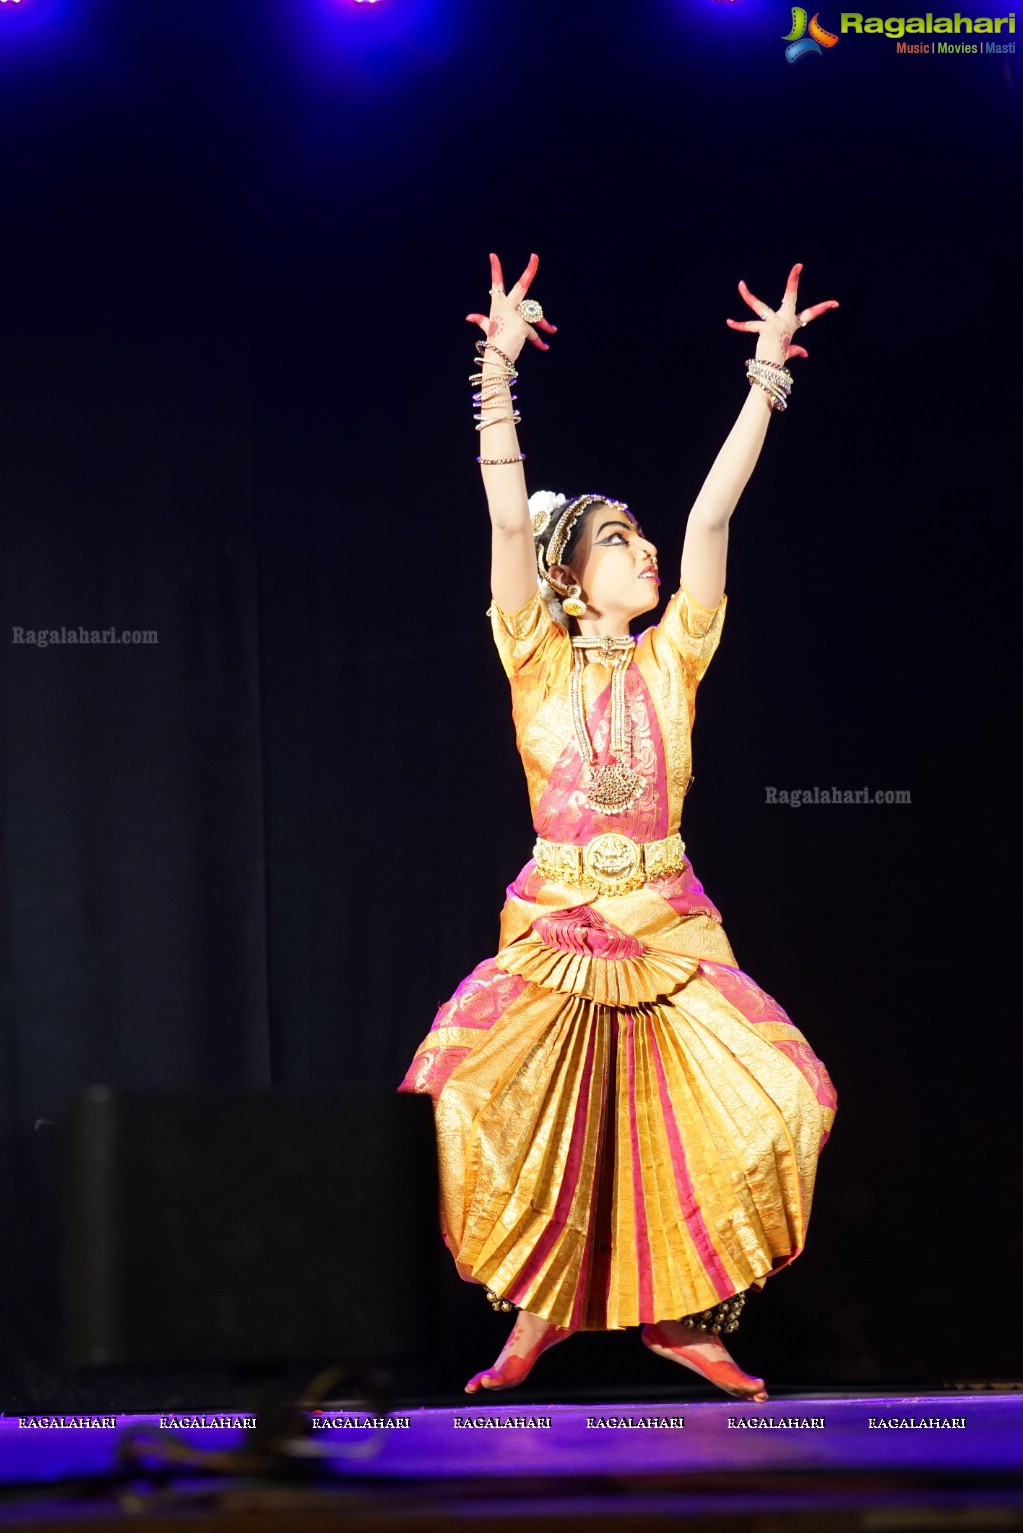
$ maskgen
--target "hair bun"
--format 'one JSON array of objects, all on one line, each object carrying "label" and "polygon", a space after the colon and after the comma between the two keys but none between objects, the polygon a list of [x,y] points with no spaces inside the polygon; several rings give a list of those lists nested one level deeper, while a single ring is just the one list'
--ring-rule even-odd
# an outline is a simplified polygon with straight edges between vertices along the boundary
[{"label": "hair bun", "polygon": [[541,536],[548,526],[555,509],[566,503],[566,495],[539,489],[529,496],[528,505],[534,538]]}]

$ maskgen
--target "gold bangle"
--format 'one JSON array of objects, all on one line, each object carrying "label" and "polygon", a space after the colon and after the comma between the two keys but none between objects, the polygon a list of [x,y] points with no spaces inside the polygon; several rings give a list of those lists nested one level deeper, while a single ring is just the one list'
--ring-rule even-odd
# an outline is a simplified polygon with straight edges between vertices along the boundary
[{"label": "gold bangle", "polygon": [[494,343],[489,341],[477,340],[475,343],[475,348],[482,358],[483,354],[488,350],[494,351],[509,367],[514,367],[514,362]]},{"label": "gold bangle", "polygon": [[482,466],[495,466],[516,464],[524,460],[525,456],[525,452],[520,452],[517,456],[508,458],[490,459],[486,459],[480,456],[476,458],[477,463]]},{"label": "gold bangle", "polygon": [[756,359],[750,359],[747,363],[747,370],[762,374],[780,386],[790,388],[793,381],[792,374],[783,368],[776,369],[769,364]]},{"label": "gold bangle", "polygon": [[783,410],[787,407],[786,402],[772,391],[768,385],[756,379],[750,379],[750,383],[762,389],[767,396],[769,405],[772,410],[778,409]]}]

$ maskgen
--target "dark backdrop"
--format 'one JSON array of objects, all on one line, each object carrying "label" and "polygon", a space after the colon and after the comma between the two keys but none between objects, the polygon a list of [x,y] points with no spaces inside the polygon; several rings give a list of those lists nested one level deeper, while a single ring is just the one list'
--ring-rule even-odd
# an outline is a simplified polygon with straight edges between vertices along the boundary
[{"label": "dark backdrop", "polygon": [[[495,944],[502,891],[531,852],[528,805],[486,610],[490,542],[469,405],[470,309],[487,306],[488,250],[501,252],[509,282],[535,249],[543,263],[533,290],[560,328],[548,355],[526,348],[518,392],[530,487],[625,497],[675,567],[687,511],[746,394],[739,278],[774,306],[792,261],[803,261],[802,304],[837,296],[842,308],[807,329],[790,410],[778,417],[732,523],[725,637],[700,694],[695,772],[682,831],[743,966],[785,1006],[834,1075],[840,1112],[822,1159],[807,1252],[751,1306],[745,1364],[784,1383],[939,1383],[1020,1376],[1014,1188],[1018,1180],[1015,762],[1019,374],[1009,233],[1019,214],[1020,82],[1016,58],[899,56],[890,38],[847,38],[821,56],[785,62],[786,6],[661,0],[593,7],[442,0],[139,7],[122,0],[27,0],[0,13],[2,665],[3,1117],[3,1403],[67,1403],[53,1348],[53,1189],[30,1152],[79,1086],[321,1088],[355,1079],[396,1085],[438,1004]],[[665,1381],[631,1336],[585,1338],[551,1356],[542,1387]],[[496,1350],[503,1324],[451,1277],[451,1390]],[[908,788],[909,806],[769,807],[766,786]],[[44,648],[13,642],[14,628],[156,630],[158,643]]]}]

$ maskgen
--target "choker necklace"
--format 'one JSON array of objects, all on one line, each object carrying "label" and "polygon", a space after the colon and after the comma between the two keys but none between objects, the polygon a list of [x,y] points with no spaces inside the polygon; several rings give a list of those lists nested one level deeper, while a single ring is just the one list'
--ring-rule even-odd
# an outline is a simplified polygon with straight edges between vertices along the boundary
[{"label": "choker necklace", "polygon": [[[625,674],[637,642],[633,636],[617,638],[605,636],[572,636],[573,664],[570,687],[573,722],[581,756],[588,767],[589,781],[585,804],[598,812],[610,814],[622,813],[634,804],[644,790],[647,779],[622,762],[628,748],[625,737]],[[598,766],[596,752],[587,730],[582,687],[582,674],[585,663],[585,651],[598,650],[601,662],[611,667],[610,735],[609,748],[616,761]]]}]

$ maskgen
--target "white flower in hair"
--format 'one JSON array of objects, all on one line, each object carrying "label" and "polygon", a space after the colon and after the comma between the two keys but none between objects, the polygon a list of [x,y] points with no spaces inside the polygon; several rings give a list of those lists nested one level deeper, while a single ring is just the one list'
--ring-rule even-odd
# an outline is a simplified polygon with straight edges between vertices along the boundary
[{"label": "white flower in hair", "polygon": [[549,525],[553,511],[566,503],[566,495],[539,489],[529,496],[528,503],[532,529],[535,537],[540,537]]}]

